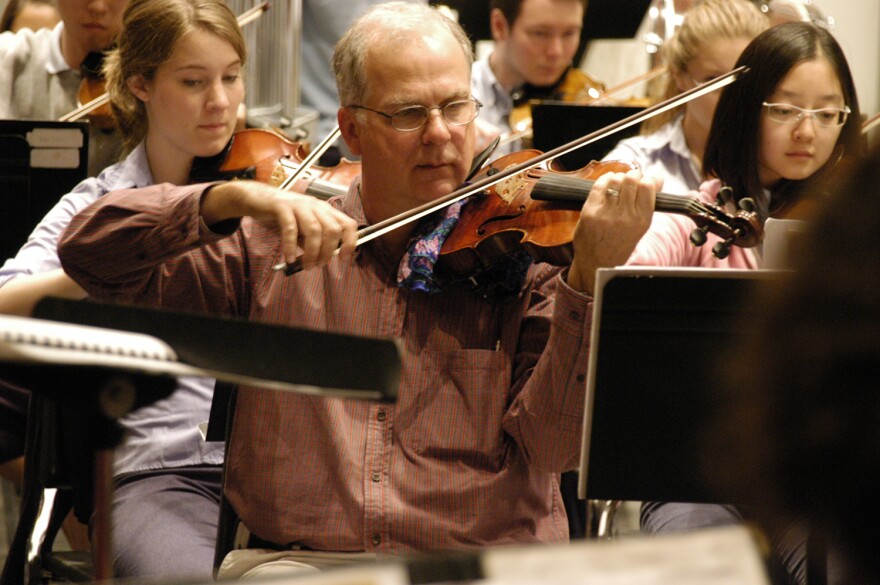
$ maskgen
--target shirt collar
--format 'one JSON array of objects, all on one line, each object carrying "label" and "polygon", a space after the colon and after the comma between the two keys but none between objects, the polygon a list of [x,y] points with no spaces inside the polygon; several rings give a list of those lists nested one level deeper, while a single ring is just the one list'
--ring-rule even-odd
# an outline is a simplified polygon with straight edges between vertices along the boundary
[{"label": "shirt collar", "polygon": [[357,176],[352,181],[346,194],[341,196],[341,201],[340,208],[344,213],[355,220],[360,228],[368,225],[363,208],[363,203],[361,197],[361,176]]},{"label": "shirt collar", "polygon": [[55,75],[64,72],[72,69],[63,56],[61,49],[61,39],[63,28],[63,22],[59,22],[54,28],[51,33],[51,40],[48,60],[46,64],[46,70],[51,75]]},{"label": "shirt collar", "polygon": [[476,62],[475,69],[473,77],[474,87],[473,93],[491,101],[491,103],[483,104],[489,107],[498,109],[508,112],[512,109],[513,103],[510,93],[506,91],[496,77],[490,65],[488,56]]},{"label": "shirt collar", "polygon": [[106,191],[135,188],[143,188],[155,184],[149,165],[144,141],[143,141],[120,163],[112,166],[101,173],[98,179],[100,185]]},{"label": "shirt collar", "polygon": [[154,180],[150,168],[146,152],[145,141],[141,141],[135,149],[130,154],[128,158],[133,164],[127,166],[124,176],[127,180],[129,178],[136,188],[143,188],[154,184]]},{"label": "shirt collar", "polygon": [[668,124],[667,139],[671,150],[678,155],[687,159],[691,159],[691,153],[687,145],[683,127],[684,115],[679,115],[672,123]]}]

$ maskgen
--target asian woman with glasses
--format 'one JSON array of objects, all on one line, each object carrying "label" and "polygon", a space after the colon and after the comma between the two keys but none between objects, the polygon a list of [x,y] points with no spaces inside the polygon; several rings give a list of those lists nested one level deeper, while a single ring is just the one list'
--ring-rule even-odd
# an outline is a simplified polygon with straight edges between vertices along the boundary
[{"label": "asian woman with glasses", "polygon": [[[747,44],[770,26],[768,18],[749,0],[703,0],[685,13],[681,27],[661,48],[664,61],[669,70],[663,97],[671,98],[730,71]],[[715,108],[719,98],[719,92],[711,92],[688,103],[650,118],[642,124],[639,135],[621,140],[606,156],[604,160],[623,160],[636,162],[645,174],[658,174],[664,178],[664,192],[682,194],[698,188],[703,179],[702,160]]]},{"label": "asian woman with glasses", "polygon": [[[706,146],[703,169],[710,180],[700,186],[700,198],[712,203],[723,185],[732,188],[732,204],[746,198],[751,198],[762,221],[791,207],[806,193],[824,193],[824,188],[844,165],[839,164],[844,157],[858,157],[863,151],[859,107],[852,76],[840,46],[828,31],[803,22],[774,26],[755,38],[745,49],[735,65],[749,68],[720,95]],[[688,240],[694,226],[688,219],[656,213],[651,227],[630,258],[628,264],[753,269],[762,267],[759,250],[733,247],[729,256],[721,260],[711,255],[712,241],[701,247],[693,247]],[[722,505],[650,502],[642,505],[641,530],[652,533],[675,532],[739,522],[750,517],[749,511]],[[771,534],[778,561],[798,583],[805,582],[804,535],[791,532],[784,538]]]}]

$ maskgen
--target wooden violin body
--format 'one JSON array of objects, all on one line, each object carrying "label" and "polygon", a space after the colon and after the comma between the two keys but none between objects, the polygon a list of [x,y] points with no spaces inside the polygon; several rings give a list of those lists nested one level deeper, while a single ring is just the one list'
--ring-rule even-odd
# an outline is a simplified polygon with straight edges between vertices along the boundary
[{"label": "wooden violin body", "polygon": [[[570,204],[535,200],[530,195],[536,183],[550,172],[583,178],[597,178],[606,172],[626,172],[636,167],[631,163],[616,162],[594,163],[576,171],[562,171],[538,168],[514,175],[483,192],[471,197],[463,209],[457,225],[444,242],[440,255],[441,262],[455,274],[470,274],[491,266],[502,257],[516,250],[524,249],[537,261],[563,266],[571,262],[572,256],[571,241],[581,208]],[[500,158],[484,168],[477,177],[491,175],[541,154],[538,150],[524,150]]]},{"label": "wooden violin body", "polygon": [[[618,161],[593,162],[581,169],[567,172],[537,168],[511,176],[483,192],[473,196],[463,208],[458,223],[441,247],[440,262],[455,275],[470,275],[489,268],[505,255],[524,248],[536,262],[567,266],[573,259],[572,241],[582,207],[595,179],[609,172],[626,172],[636,167],[631,163]],[[658,193],[655,207],[657,211],[676,213],[690,217],[698,225],[690,239],[696,246],[706,242],[705,234],[711,232],[722,238],[712,250],[717,257],[726,257],[732,245],[747,247],[757,245],[763,238],[763,229],[755,212],[742,210],[730,215],[721,206],[709,205],[693,197]],[[497,173],[538,155],[540,151],[523,151],[500,158],[483,171],[487,174]]]},{"label": "wooden violin body", "polygon": [[[293,186],[294,190],[314,195],[323,199],[340,194],[339,187],[346,191],[352,180],[361,173],[361,166],[360,162],[342,158],[335,166],[312,165],[306,172]],[[278,186],[299,169],[303,163],[308,153],[301,142],[296,151],[279,159],[278,166],[274,169],[270,184]]]},{"label": "wooden violin body", "polygon": [[[292,141],[272,130],[260,129],[247,129],[235,133],[227,148],[216,157],[195,161],[190,178],[191,182],[203,182],[220,179],[247,178],[278,186],[301,165],[307,153],[303,143]],[[291,188],[296,191],[316,196],[324,199],[345,193],[354,177],[360,174],[360,163],[344,159],[332,167],[312,166]]]},{"label": "wooden violin body", "polygon": [[[77,100],[80,108],[93,102],[106,95],[105,86],[105,80],[101,77],[94,77],[88,76],[83,78],[78,91]],[[103,100],[102,104],[89,111],[88,116],[89,122],[98,128],[106,130],[115,128],[116,124],[110,107],[109,100]]]}]

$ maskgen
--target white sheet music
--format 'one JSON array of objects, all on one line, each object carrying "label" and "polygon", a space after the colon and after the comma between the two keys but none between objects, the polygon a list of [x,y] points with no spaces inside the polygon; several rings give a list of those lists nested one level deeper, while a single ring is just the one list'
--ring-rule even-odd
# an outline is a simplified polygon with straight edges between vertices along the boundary
[{"label": "white sheet music", "polygon": [[680,534],[624,538],[612,541],[583,541],[566,546],[551,546],[488,550],[482,559],[484,573],[490,578],[480,582],[489,585],[519,585],[548,583],[574,585],[769,585],[770,581],[755,539],[747,528],[735,526]]},{"label": "white sheet music", "polygon": [[295,384],[252,376],[198,367],[179,361],[175,352],[167,343],[153,336],[110,329],[15,316],[0,315],[0,361],[24,363],[104,367],[148,374],[177,377],[186,376],[207,377],[238,384],[323,396],[329,392],[339,396],[349,396],[357,398],[378,399],[382,397],[381,389],[373,393],[362,390],[319,387],[303,384]]},{"label": "white sheet music", "polygon": [[[763,257],[762,268],[773,270],[782,270],[791,268],[796,248],[796,239],[803,236],[809,226],[806,222],[799,220],[790,220],[769,218],[764,225],[765,235],[763,246]],[[791,243],[795,243],[794,250]]]},{"label": "white sheet music", "polygon": [[157,368],[167,369],[170,363],[177,362],[177,357],[173,349],[159,339],[148,335],[13,316],[0,316],[0,359],[21,362],[49,362],[61,364],[115,366],[153,371]]}]

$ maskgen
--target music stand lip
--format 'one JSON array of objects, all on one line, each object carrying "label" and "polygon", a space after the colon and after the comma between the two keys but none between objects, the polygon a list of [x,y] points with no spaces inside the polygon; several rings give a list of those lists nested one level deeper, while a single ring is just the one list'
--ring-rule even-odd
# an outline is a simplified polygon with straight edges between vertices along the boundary
[{"label": "music stand lip", "polygon": [[[112,578],[110,534],[110,493],[112,489],[112,450],[122,438],[122,429],[115,419],[129,411],[169,395],[176,388],[175,378],[183,375],[206,377],[242,384],[322,395],[393,402],[396,398],[401,368],[401,348],[397,340],[363,338],[232,319],[47,297],[38,303],[31,318],[0,315],[0,374],[37,392],[47,391],[63,397],[66,408],[98,414],[100,434],[90,445],[94,453],[94,533],[93,548],[96,580]],[[15,551],[10,557],[14,563],[24,546],[17,533]],[[72,380],[83,392],[62,392]]]},{"label": "music stand lip", "polygon": [[396,401],[401,373],[401,349],[399,340],[391,338],[377,338],[319,331],[229,317],[221,317],[136,306],[52,298],[45,298],[35,307],[34,316],[43,319],[146,334],[161,340],[174,350],[178,361],[165,366],[171,375],[196,375],[244,385],[323,396],[336,396],[386,402]]}]

